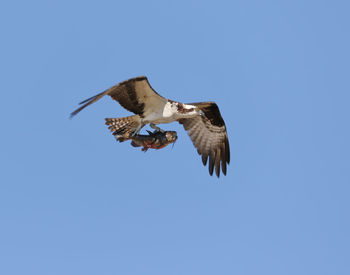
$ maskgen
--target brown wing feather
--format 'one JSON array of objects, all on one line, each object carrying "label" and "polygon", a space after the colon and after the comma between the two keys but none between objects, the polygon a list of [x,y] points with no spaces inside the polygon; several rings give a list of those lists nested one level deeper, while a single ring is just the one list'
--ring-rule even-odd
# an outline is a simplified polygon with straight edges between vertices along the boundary
[{"label": "brown wing feather", "polygon": [[185,119],[181,119],[179,122],[183,124],[199,154],[201,155],[203,164],[206,165],[209,157],[209,172],[212,176],[215,167],[215,172],[218,178],[220,174],[220,166],[224,175],[226,175],[227,165],[230,161],[230,154],[229,143],[225,124],[218,107],[215,102],[205,102],[201,103],[189,103],[192,105],[196,105],[203,111],[204,115],[193,118]]},{"label": "brown wing feather", "polygon": [[81,104],[85,104],[70,114],[72,117],[78,113],[83,109],[101,98],[106,95],[111,96],[115,100],[119,102],[121,106],[130,111],[143,117],[145,110],[152,112],[161,106],[166,103],[167,99],[159,95],[150,85],[146,77],[142,76],[127,80],[116,85],[99,94],[96,95],[80,103]]}]

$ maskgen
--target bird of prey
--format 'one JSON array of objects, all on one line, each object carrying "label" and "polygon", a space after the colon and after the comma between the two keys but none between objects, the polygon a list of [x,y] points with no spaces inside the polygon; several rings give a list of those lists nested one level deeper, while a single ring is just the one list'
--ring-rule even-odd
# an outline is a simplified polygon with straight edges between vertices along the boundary
[{"label": "bird of prey", "polygon": [[206,165],[209,158],[209,172],[212,176],[215,167],[215,172],[218,178],[220,175],[220,166],[224,175],[226,175],[227,165],[230,161],[230,154],[229,143],[225,124],[218,107],[215,102],[203,102],[186,104],[165,98],[158,94],[151,86],[145,76],[140,76],[122,82],[88,99],[81,102],[82,106],[71,113],[71,118],[82,110],[82,109],[102,98],[103,96],[108,95],[118,102],[121,106],[135,114],[131,116],[119,118],[106,118],[106,123],[119,141],[127,140],[138,134],[141,128],[148,124],[158,131],[164,131],[155,125],[177,121],[183,125],[202,159],[203,165]]}]

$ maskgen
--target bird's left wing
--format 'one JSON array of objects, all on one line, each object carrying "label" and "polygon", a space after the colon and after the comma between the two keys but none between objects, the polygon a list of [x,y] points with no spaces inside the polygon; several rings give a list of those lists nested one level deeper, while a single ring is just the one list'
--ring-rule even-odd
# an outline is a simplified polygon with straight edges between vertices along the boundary
[{"label": "bird's left wing", "polygon": [[215,171],[218,178],[220,174],[220,165],[224,175],[226,175],[227,165],[230,161],[230,154],[229,143],[225,124],[218,107],[215,102],[204,102],[200,103],[189,103],[198,107],[204,114],[204,115],[192,118],[183,119],[179,120],[179,123],[183,124],[199,154],[201,155],[203,164],[206,165],[209,157],[209,172],[212,176],[215,166]]},{"label": "bird's left wing", "polygon": [[167,99],[159,95],[151,86],[145,76],[142,76],[134,78],[122,82],[110,88],[103,92],[81,102],[82,106],[70,114],[72,117],[81,111],[81,110],[100,99],[105,95],[109,95],[113,99],[117,101],[126,109],[132,112],[141,116],[158,110],[161,106],[166,105]]}]

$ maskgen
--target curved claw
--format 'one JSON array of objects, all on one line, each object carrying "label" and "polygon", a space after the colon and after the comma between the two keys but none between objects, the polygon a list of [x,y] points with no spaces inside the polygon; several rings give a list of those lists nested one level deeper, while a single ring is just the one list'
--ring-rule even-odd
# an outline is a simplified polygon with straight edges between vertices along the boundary
[{"label": "curved claw", "polygon": [[142,124],[139,124],[135,130],[131,133],[131,137],[132,137],[139,134],[140,131],[142,127],[141,128]]},{"label": "curved claw", "polygon": [[159,132],[164,133],[165,131],[154,124],[152,123],[151,122],[150,127],[156,130],[155,131],[154,133]]}]

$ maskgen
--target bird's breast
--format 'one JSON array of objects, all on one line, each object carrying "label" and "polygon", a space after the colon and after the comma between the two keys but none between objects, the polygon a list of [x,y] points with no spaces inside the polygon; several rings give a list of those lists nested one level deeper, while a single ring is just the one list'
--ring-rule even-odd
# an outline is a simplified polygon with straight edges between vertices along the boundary
[{"label": "bird's breast", "polygon": [[176,114],[174,109],[168,101],[163,107],[158,109],[158,110],[151,112],[147,114],[146,115],[143,120],[148,122],[156,124],[167,123],[173,122],[175,120],[175,116]]}]

